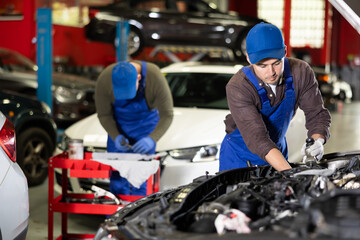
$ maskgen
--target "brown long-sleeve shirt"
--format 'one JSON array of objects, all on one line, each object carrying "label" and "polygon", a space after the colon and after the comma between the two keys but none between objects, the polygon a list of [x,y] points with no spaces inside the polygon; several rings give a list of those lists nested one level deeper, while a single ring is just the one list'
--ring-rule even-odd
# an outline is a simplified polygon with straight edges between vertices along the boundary
[{"label": "brown long-sleeve shirt", "polygon": [[[156,142],[160,139],[169,127],[173,118],[173,101],[170,89],[164,76],[155,64],[148,62],[147,63],[146,81],[145,92],[145,99],[150,109],[158,109],[160,118],[158,124],[149,136]],[[116,124],[116,120],[114,118],[113,105],[115,101],[113,90],[111,74],[112,76],[112,70],[116,63],[114,63],[106,68],[99,76],[96,83],[95,98],[96,111],[101,124],[113,140],[120,134]],[[140,61],[133,61],[140,64]]]},{"label": "brown long-sleeve shirt", "polygon": [[[227,97],[231,115],[228,115],[225,120],[226,128],[226,132],[230,133],[238,128],[243,137],[246,144],[250,151],[265,160],[265,157],[272,148],[278,148],[270,138],[268,131],[262,119],[260,111],[262,107],[260,98],[256,89],[244,73],[240,70],[231,78],[226,87]],[[299,59],[289,58],[289,62],[295,91],[295,101],[294,116],[298,107],[304,111],[306,119],[306,123],[305,127],[307,128],[309,137],[316,133],[325,136],[325,143],[330,136],[330,131],[331,117],[329,111],[324,107],[322,97],[318,87],[318,83],[316,79],[313,71],[307,63]],[[266,90],[272,106],[279,104],[285,98],[285,81],[281,80],[276,88],[276,95],[272,92],[271,88],[258,79],[259,83],[262,83]],[[254,68],[250,65],[251,71]]]}]

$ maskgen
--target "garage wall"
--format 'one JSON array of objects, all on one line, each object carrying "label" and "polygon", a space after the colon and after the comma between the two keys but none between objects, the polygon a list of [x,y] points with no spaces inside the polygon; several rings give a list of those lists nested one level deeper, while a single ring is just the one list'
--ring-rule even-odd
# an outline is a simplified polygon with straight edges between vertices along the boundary
[{"label": "garage wall", "polygon": [[94,42],[90,41],[85,38],[84,28],[78,27],[73,27],[58,25],[53,25],[53,57],[58,58],[66,57],[69,65],[75,65],[84,66],[88,65],[92,66],[101,65],[107,65],[115,61],[115,49],[113,45],[99,42]]},{"label": "garage wall", "polygon": [[[360,60],[360,36],[357,32],[341,15],[336,9],[331,7],[332,11],[332,17],[331,48],[330,62],[332,65],[343,66],[349,64],[349,60],[359,58]],[[229,9],[240,13],[246,15],[253,16],[257,16],[257,11],[258,5],[257,1],[251,1],[251,5],[248,1],[242,0],[229,0]],[[305,46],[307,47],[295,48],[291,48],[296,54],[297,57],[301,57],[307,54],[310,54],[314,65],[325,65],[325,59],[323,55],[322,57],[324,51],[321,49],[316,49],[312,48]],[[360,15],[360,0],[346,0],[347,3]]]},{"label": "garage wall", "polygon": [[[111,45],[92,42],[87,41],[83,35],[82,28],[72,27],[67,27],[59,25],[54,25],[54,56],[70,56],[69,61],[79,65],[89,65],[106,64],[114,59],[114,51]],[[0,38],[0,47],[6,47],[17,51],[34,60],[36,55],[36,46],[33,39],[36,35],[36,24],[35,20],[36,8],[35,0],[13,0],[9,1],[0,1],[0,14],[10,1],[14,6],[16,11],[22,12],[22,19],[11,20],[3,16],[0,16],[0,29],[2,33],[6,33]],[[349,61],[360,58],[360,36],[344,18],[333,8],[333,26],[331,54],[331,63],[335,65],[341,66],[349,64]],[[229,9],[249,16],[257,16],[257,1],[239,0],[229,0]],[[321,52],[317,49],[301,48],[299,52],[304,51],[310,52],[312,56],[314,64],[321,63]],[[351,1],[359,6],[360,0]]]},{"label": "garage wall", "polygon": [[[5,1],[1,0],[0,3],[0,29],[1,33],[0,42],[0,47],[4,47],[9,48],[15,50],[28,57],[34,59],[36,55],[36,45],[32,43],[32,41],[36,34],[35,29],[35,2],[32,0],[19,0]],[[9,3],[10,1],[13,8],[11,12],[5,13],[9,7]]]}]

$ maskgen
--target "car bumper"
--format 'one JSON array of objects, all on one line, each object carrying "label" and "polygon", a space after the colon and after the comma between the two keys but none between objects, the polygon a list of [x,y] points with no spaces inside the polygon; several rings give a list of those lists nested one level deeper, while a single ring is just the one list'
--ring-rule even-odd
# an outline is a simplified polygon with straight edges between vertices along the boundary
[{"label": "car bumper", "polygon": [[[24,174],[18,164],[14,163],[7,174],[5,180],[1,183],[0,194],[0,206],[4,206],[0,210],[0,216],[2,216],[0,220],[2,239],[26,239],[26,235],[28,227],[29,209],[29,196],[28,191],[27,180]],[[6,212],[1,212],[4,210]]]}]

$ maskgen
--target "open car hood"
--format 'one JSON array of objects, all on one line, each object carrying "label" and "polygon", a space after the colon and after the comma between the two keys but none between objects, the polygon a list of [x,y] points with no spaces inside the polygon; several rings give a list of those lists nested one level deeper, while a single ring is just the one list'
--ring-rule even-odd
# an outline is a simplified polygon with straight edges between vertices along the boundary
[{"label": "open car hood", "polygon": [[[103,223],[99,229],[94,239],[99,240],[103,236],[112,235],[113,239],[216,239],[287,239],[291,238],[304,239],[360,239],[359,231],[360,221],[360,180],[360,151],[352,152],[327,154],[318,165],[310,166],[299,164],[293,164],[293,168],[279,173],[270,166],[253,167],[223,171],[211,176],[203,176],[196,179],[191,183],[177,188],[153,194],[131,203],[119,210]],[[219,233],[219,226],[218,217],[231,219],[236,218],[240,215],[236,210],[246,215],[234,223],[232,228],[228,225],[223,226],[223,232]]]}]

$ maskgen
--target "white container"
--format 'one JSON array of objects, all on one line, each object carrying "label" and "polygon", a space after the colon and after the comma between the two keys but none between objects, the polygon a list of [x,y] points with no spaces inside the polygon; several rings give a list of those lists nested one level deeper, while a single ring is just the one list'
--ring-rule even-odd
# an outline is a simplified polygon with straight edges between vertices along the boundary
[{"label": "white container", "polygon": [[84,159],[84,153],[83,140],[79,139],[73,139],[69,141],[69,159]]}]

